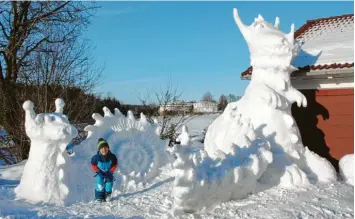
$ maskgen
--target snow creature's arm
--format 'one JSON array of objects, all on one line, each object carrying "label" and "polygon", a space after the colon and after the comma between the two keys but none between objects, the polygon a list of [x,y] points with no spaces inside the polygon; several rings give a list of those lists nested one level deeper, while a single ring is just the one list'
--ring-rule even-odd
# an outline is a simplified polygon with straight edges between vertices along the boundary
[{"label": "snow creature's arm", "polygon": [[92,157],[91,162],[91,168],[92,168],[94,172],[98,172],[99,170],[99,168],[97,166],[97,156],[96,155]]},{"label": "snow creature's arm", "polygon": [[112,156],[112,164],[110,169],[109,170],[110,172],[114,172],[117,167],[117,158],[113,153]]},{"label": "snow creature's arm", "polygon": [[304,107],[308,106],[307,105],[307,100],[305,96],[299,91],[296,89],[292,87],[288,92],[285,93],[286,97],[291,103],[296,102],[298,107],[301,107],[301,104]]}]

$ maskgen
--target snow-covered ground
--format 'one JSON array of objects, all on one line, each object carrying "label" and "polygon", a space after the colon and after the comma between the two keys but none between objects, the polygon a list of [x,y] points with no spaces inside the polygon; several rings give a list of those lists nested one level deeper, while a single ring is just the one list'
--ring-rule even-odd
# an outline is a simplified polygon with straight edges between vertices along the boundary
[{"label": "snow-covered ground", "polygon": [[[210,124],[221,114],[219,113],[215,113],[213,114],[197,115],[193,115],[186,118],[181,124],[182,125],[186,125],[188,127],[188,131],[190,135],[193,142],[193,147],[202,147],[204,146],[197,141],[200,141],[204,138],[203,133],[204,129],[207,129]],[[172,123],[177,121],[181,118],[180,117],[172,119]],[[182,126],[180,126],[177,132],[180,133],[181,131]]]},{"label": "snow-covered ground", "polygon": [[200,134],[203,130],[205,128],[209,125],[221,114],[218,113],[214,113],[216,114],[197,115],[193,115],[188,118],[188,120],[187,118],[183,124],[187,126],[189,128],[189,132],[190,134],[193,133]]},{"label": "snow-covered ground", "polygon": [[[95,202],[80,202],[67,206],[63,207],[45,204],[30,204],[20,200],[15,200],[14,189],[19,183],[25,162],[16,165],[0,168],[0,218],[85,218],[129,218],[133,219],[152,218],[174,218],[171,214],[171,208],[173,203],[173,199],[171,195],[174,180],[172,176],[173,172],[170,164],[164,167],[162,172],[147,188],[124,194],[120,194],[109,203],[99,204]],[[354,218],[354,187],[340,181],[332,184],[312,185],[302,188],[292,189],[272,188],[249,196],[245,199],[232,201],[215,206],[215,208],[209,212],[198,215],[191,215],[181,217],[183,218],[276,218]],[[200,134],[203,130],[217,115],[207,115],[195,117],[187,123],[190,132]],[[94,188],[94,178],[93,180],[93,190]]]},{"label": "snow-covered ground", "polygon": [[[278,218],[286,219],[289,218],[354,218],[354,193],[353,186],[338,182],[334,184],[313,186],[291,190],[286,189],[274,188],[252,195],[245,199],[236,201],[232,201],[218,205],[211,212],[199,215],[195,215],[183,216],[182,218]],[[20,201],[14,200],[13,188],[18,184],[18,180],[0,180],[0,218],[7,218],[94,218],[129,218],[133,219],[150,218],[174,218],[170,213],[172,202],[171,192],[173,185],[173,179],[170,175],[172,171],[168,165],[162,173],[154,182],[150,187],[132,193],[122,194],[112,200],[110,203],[98,204],[94,202],[85,203],[81,202],[66,207],[62,207],[47,205],[33,205]],[[5,170],[1,168],[1,174]]]}]

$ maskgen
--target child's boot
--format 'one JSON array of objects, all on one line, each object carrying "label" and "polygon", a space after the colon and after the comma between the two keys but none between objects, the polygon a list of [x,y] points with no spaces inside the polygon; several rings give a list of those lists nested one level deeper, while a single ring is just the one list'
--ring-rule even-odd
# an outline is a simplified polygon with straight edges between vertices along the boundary
[{"label": "child's boot", "polygon": [[106,193],[106,201],[109,202],[110,202],[112,197],[111,198],[111,193]]},{"label": "child's boot", "polygon": [[102,192],[95,190],[95,200],[99,202],[104,202],[105,200],[105,192],[102,191]]}]

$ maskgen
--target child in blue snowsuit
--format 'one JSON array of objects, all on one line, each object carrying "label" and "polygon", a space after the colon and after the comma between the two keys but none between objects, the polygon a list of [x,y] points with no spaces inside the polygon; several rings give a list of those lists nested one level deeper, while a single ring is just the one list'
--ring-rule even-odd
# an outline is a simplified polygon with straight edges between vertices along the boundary
[{"label": "child in blue snowsuit", "polygon": [[115,155],[109,150],[109,146],[107,142],[101,137],[98,142],[98,150],[97,154],[92,157],[91,162],[91,166],[95,173],[96,172],[95,179],[96,177],[95,194],[95,199],[101,201],[105,201],[110,199],[112,191],[113,183],[113,173],[117,166],[117,159]]}]

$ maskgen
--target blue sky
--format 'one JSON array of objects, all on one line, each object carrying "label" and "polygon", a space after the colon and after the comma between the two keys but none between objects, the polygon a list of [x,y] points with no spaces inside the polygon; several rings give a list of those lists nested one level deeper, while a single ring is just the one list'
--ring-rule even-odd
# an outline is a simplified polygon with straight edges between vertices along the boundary
[{"label": "blue sky", "polygon": [[289,32],[291,23],[295,24],[296,29],[303,25],[307,20],[344,14],[354,13],[353,2],[316,2],[97,2],[101,7],[96,13],[86,33],[86,37],[90,39],[95,47],[93,53],[98,67],[104,66],[103,77],[95,92],[105,95],[109,94],[128,104],[139,104],[138,94],[144,95],[165,86],[170,83],[180,91],[184,100],[200,100],[205,92],[210,91],[217,100],[221,94],[228,94],[243,95],[245,88],[249,82],[240,80],[240,73],[249,67],[249,51],[243,38],[233,19],[233,8],[237,7],[242,20],[249,25],[259,13],[268,21],[273,23],[276,16],[280,17],[280,28],[285,32]]}]

